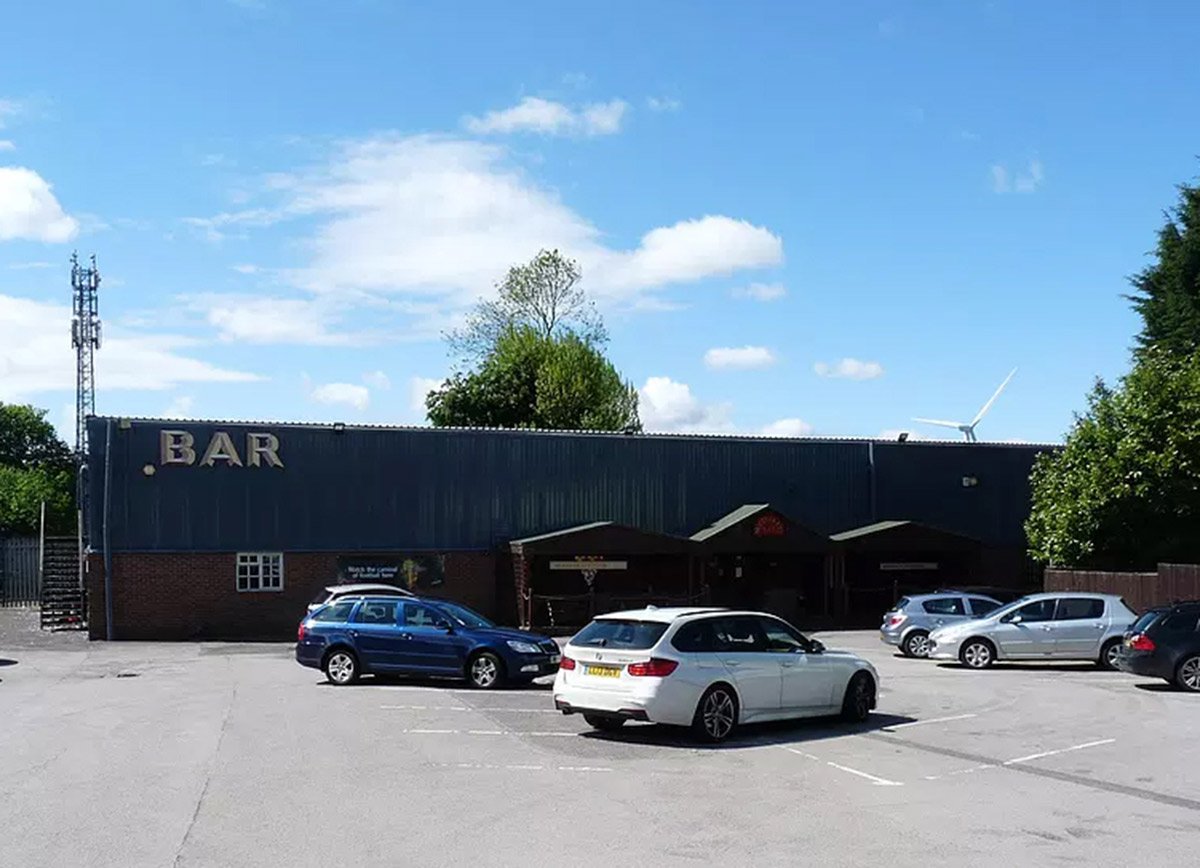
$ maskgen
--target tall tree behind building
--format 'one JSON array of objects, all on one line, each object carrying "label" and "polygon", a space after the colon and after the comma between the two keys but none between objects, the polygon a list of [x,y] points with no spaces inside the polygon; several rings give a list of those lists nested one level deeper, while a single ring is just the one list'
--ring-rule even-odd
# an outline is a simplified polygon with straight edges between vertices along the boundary
[{"label": "tall tree behind building", "polygon": [[428,416],[434,426],[470,426],[572,430],[640,430],[637,392],[601,351],[608,338],[602,319],[583,289],[578,264],[554,250],[542,250],[531,262],[511,268],[497,288],[497,298],[478,303],[465,327],[446,336],[453,356],[471,368],[456,372],[437,389],[425,396]]},{"label": "tall tree behind building", "polygon": [[1177,356],[1186,355],[1200,350],[1200,186],[1180,185],[1178,204],[1166,216],[1166,224],[1159,230],[1154,262],[1130,279],[1134,292],[1128,297],[1143,320],[1143,327],[1137,339],[1137,357],[1141,358],[1149,348],[1155,347]]},{"label": "tall tree behind building", "polygon": [[1026,529],[1033,558],[1060,566],[1111,569],[1152,569],[1160,561],[1200,562],[1200,413],[1200,188],[1182,185],[1177,204],[1160,230],[1152,263],[1131,279],[1135,292],[1128,296],[1143,322],[1135,347],[1133,368],[1113,389],[1098,380],[1088,399],[1088,410],[1076,419],[1062,451],[1040,455],[1032,476],[1033,503]]},{"label": "tall tree behind building", "polygon": [[551,339],[569,333],[591,346],[602,346],[608,338],[603,322],[592,301],[588,299],[581,284],[582,275],[578,263],[564,256],[558,250],[541,250],[530,262],[512,267],[496,288],[496,298],[480,302],[469,316],[465,326],[447,335],[452,353],[467,361],[478,361],[494,349],[502,335],[510,329],[529,329],[540,338]]},{"label": "tall tree behind building", "polygon": [[42,502],[46,504],[47,528],[52,533],[70,532],[74,527],[74,474],[70,451],[46,419],[46,411],[26,405],[0,403],[0,534],[33,534],[38,532]]}]

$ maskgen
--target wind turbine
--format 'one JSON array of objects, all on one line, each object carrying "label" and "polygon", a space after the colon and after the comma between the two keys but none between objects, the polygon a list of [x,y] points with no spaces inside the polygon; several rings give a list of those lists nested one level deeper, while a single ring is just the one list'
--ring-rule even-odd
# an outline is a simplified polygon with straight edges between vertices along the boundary
[{"label": "wind turbine", "polygon": [[975,431],[976,427],[995,402],[1014,375],[1017,369],[1014,368],[1000,385],[995,392],[979,411],[971,422],[967,423],[923,418],[914,418],[914,421],[943,427],[953,428],[962,432],[965,436],[967,442],[977,442]]}]

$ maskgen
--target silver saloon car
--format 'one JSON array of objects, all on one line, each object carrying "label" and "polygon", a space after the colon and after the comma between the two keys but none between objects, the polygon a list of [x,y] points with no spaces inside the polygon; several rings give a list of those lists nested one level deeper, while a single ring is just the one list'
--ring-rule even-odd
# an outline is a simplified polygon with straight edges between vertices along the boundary
[{"label": "silver saloon car", "polygon": [[982,617],[1001,606],[1000,602],[984,595],[950,592],[941,592],[903,597],[884,615],[880,631],[881,642],[898,647],[906,657],[927,657],[929,634],[938,628]]},{"label": "silver saloon car", "polygon": [[1052,592],[1031,595],[994,611],[982,619],[968,621],[934,630],[929,637],[930,657],[937,660],[958,661],[968,668],[983,669],[998,660],[1090,660],[1113,670],[1123,634],[1138,617],[1120,597],[1114,595],[1064,592]]}]

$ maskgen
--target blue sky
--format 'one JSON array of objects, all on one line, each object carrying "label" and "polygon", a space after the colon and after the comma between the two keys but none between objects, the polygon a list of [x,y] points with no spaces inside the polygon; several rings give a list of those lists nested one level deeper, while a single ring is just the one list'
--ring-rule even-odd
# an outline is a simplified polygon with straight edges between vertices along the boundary
[{"label": "blue sky", "polygon": [[610,356],[642,392],[642,416],[650,430],[874,436],[899,430],[956,437],[912,422],[910,417],[970,418],[1012,367],[1020,370],[978,431],[982,439],[1059,440],[1095,376],[1120,376],[1137,323],[1123,298],[1126,276],[1143,266],[1175,184],[1197,176],[1200,9],[1180,0],[1145,15],[1137,4],[988,2],[465,4],[366,2],[114,2],[44,3],[6,11],[0,34],[0,400],[34,401],[70,428],[74,373],[67,332],[70,251],[99,256],[106,344],[97,357],[100,413],[391,423],[421,422],[415,396],[450,369],[439,335],[511,265],[553,245],[576,257],[611,329]]}]

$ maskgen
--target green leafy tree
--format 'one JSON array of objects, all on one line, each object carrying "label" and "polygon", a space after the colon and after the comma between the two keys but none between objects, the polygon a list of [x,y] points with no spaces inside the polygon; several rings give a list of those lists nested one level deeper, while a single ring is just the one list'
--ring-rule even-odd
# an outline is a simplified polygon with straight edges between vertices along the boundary
[{"label": "green leafy tree", "polygon": [[53,426],[46,418],[47,412],[28,405],[6,404],[0,401],[0,465],[12,467],[47,467],[70,468],[72,463],[70,449],[59,438]]},{"label": "green leafy tree", "polygon": [[606,342],[607,335],[601,318],[581,286],[581,272],[577,263],[555,250],[542,250],[528,263],[512,267],[497,287],[497,298],[478,303],[468,320],[466,326],[448,335],[451,351],[464,360],[477,361],[492,352],[500,338],[510,330],[528,329],[541,338],[548,339],[573,334],[589,345],[600,346]]},{"label": "green leafy tree", "polygon": [[1034,558],[1054,565],[1103,569],[1153,569],[1157,562],[1199,562],[1200,553],[1200,353],[1179,357],[1161,348],[1146,347],[1137,365],[1114,390],[1098,381],[1089,397],[1087,412],[1077,418],[1063,451],[1039,456],[1032,475],[1033,509],[1025,527]]},{"label": "green leafy tree", "polygon": [[426,402],[429,419],[436,426],[471,426],[573,430],[640,430],[636,388],[622,380],[616,369],[595,346],[569,332],[560,336],[545,336],[529,326],[509,328],[499,336],[494,348],[473,371],[452,376],[441,388],[430,393]]},{"label": "green leafy tree", "polygon": [[1166,215],[1166,223],[1159,232],[1154,263],[1130,279],[1134,291],[1129,297],[1143,321],[1143,328],[1137,339],[1137,354],[1139,358],[1153,347],[1178,355],[1188,355],[1200,349],[1200,187],[1183,185],[1179,189],[1179,200],[1175,208]]},{"label": "green leafy tree", "polygon": [[30,534],[38,532],[42,502],[46,504],[47,530],[55,533],[70,532],[74,527],[74,475],[71,454],[46,418],[46,411],[36,409],[31,406],[0,403],[0,534]]}]

